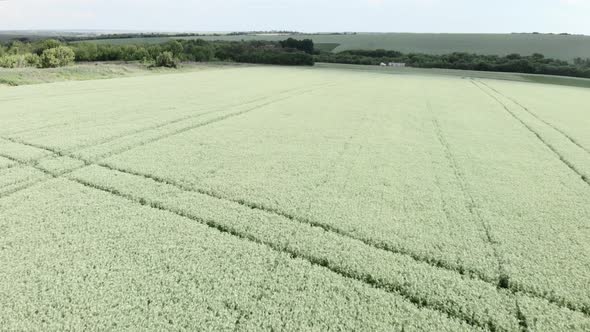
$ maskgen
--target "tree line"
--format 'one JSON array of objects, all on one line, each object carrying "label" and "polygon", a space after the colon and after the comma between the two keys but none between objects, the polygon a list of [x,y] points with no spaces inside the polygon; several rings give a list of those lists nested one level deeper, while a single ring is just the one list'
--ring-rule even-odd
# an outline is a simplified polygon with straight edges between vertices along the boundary
[{"label": "tree line", "polygon": [[[48,66],[36,57],[43,57],[43,52],[54,48],[59,51],[57,55],[62,56],[64,52],[68,52],[66,60],[59,63],[65,65],[73,61],[80,62],[107,61],[140,61],[151,66],[158,66],[175,67],[181,61],[209,62],[214,61],[229,61],[243,63],[252,63],[286,65],[313,65],[313,44],[312,40],[279,42],[269,41],[207,41],[200,39],[178,39],[159,44],[124,44],[120,45],[84,42],[74,43],[65,43],[58,40],[50,39],[39,41],[28,42],[14,41],[0,46],[0,67],[20,67],[29,66],[45,68],[49,66],[54,66],[55,62],[51,62]],[[57,52],[53,50],[46,53],[52,54]]]},{"label": "tree line", "polygon": [[504,56],[492,55],[483,55],[460,52],[442,55],[437,55],[418,53],[406,53],[380,49],[376,50],[350,50],[337,53],[320,53],[315,56],[315,62],[322,62],[368,65],[377,65],[390,62],[405,63],[408,67],[453,69],[483,71],[511,72],[537,74],[571,76],[585,78],[590,78],[590,59],[577,58],[572,63],[557,59],[547,58],[541,54],[535,54],[528,56],[524,56],[517,54],[509,54]]},{"label": "tree line", "polygon": [[0,67],[8,68],[27,67],[50,68],[64,66],[68,65],[74,62],[75,58],[75,53],[73,49],[64,45],[60,41],[49,39],[32,42],[26,42],[14,41],[4,45],[0,44]]},{"label": "tree line", "polygon": [[0,44],[0,67],[36,67],[45,68],[63,66],[75,62],[118,61],[138,61],[150,66],[176,67],[180,61],[202,62],[221,61],[282,65],[312,65],[317,62],[369,65],[377,65],[390,62],[405,63],[408,67],[454,69],[484,71],[511,72],[568,76],[590,78],[590,59],[577,58],[570,62],[545,57],[541,54],[526,56],[511,54],[503,56],[493,55],[483,55],[460,52],[442,55],[437,55],[418,53],[406,53],[390,50],[351,50],[335,53],[316,50],[311,39],[300,40],[289,38],[282,41],[208,41],[200,39],[177,39],[158,44],[141,43],[135,44],[117,44],[86,42],[65,42],[53,39],[26,42],[16,41]]}]

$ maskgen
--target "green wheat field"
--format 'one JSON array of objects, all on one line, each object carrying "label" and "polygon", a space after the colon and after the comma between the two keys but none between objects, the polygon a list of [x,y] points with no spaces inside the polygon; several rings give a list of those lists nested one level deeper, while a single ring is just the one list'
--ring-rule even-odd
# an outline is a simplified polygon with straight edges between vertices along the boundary
[{"label": "green wheat field", "polygon": [[83,81],[70,81],[0,88],[0,331],[73,330],[257,330],[472,331],[590,331],[590,88],[484,78],[405,72],[399,75],[339,68],[284,68],[268,66],[226,66],[198,71]]}]

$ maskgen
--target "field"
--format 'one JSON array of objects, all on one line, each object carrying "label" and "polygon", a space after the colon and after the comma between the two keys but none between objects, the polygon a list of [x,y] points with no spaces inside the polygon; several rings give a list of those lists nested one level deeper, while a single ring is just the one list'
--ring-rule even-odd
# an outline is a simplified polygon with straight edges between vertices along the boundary
[{"label": "field", "polygon": [[[522,55],[530,55],[534,53],[540,53],[548,57],[570,61],[577,57],[587,58],[590,53],[590,36],[529,34],[437,34],[415,33],[360,33],[355,35],[333,35],[327,34],[290,36],[299,39],[310,38],[320,45],[319,49],[330,50],[337,52],[352,49],[389,49],[404,52],[415,52],[431,54],[446,54],[454,52],[468,52],[482,54],[506,55],[512,53],[518,53]],[[231,36],[217,36],[183,37],[187,38],[198,38],[210,40],[283,40],[289,37],[284,35],[233,35]],[[97,40],[98,43],[161,43],[173,38],[161,38],[145,38]]]},{"label": "field", "polygon": [[0,299],[0,326],[7,330],[196,330],[527,331],[590,331],[590,120],[588,105],[590,89],[517,81],[412,72],[396,75],[335,67],[293,68],[253,66],[87,81],[75,81],[0,88]]},{"label": "field", "polygon": [[[157,68],[149,68],[145,65],[137,63],[97,62],[86,63],[82,62],[70,66],[55,68],[48,68],[41,70],[29,67],[21,68],[0,68],[0,85],[14,86],[47,83],[65,81],[90,80],[135,76],[141,76],[157,74],[181,72],[189,72],[213,69],[221,69],[228,66],[236,67],[236,64],[227,64],[222,62],[208,63],[183,63],[181,68],[175,69],[161,67]],[[246,64],[241,64],[238,66],[249,66]]]}]

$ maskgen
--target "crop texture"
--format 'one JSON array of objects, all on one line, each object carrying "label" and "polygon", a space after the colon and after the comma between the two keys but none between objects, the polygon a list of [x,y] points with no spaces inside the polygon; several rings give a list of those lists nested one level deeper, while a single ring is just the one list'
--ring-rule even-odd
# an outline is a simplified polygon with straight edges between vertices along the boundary
[{"label": "crop texture", "polygon": [[427,74],[384,75],[379,73],[321,68],[229,67],[197,72],[0,88],[0,299],[0,327],[9,330],[252,330],[483,331],[586,331],[590,329],[590,138],[587,103],[590,89]]}]

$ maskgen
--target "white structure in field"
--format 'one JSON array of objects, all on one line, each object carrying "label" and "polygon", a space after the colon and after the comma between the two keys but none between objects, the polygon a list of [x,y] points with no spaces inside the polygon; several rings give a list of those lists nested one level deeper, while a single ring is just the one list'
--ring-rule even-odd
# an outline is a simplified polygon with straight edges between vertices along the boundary
[{"label": "white structure in field", "polygon": [[380,62],[380,66],[384,67],[388,65],[382,62],[381,64]]},{"label": "white structure in field", "polygon": [[406,64],[405,63],[401,63],[389,62],[387,65],[390,67],[406,67]]}]

